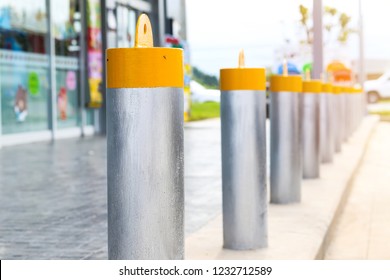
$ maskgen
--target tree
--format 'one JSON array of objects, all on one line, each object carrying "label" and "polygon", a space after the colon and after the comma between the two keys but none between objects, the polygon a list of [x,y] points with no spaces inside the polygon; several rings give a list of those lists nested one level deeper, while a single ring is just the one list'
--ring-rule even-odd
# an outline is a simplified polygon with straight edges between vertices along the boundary
[{"label": "tree", "polygon": [[[337,41],[342,44],[346,44],[351,34],[356,33],[356,29],[350,28],[351,17],[345,13],[339,12],[335,7],[325,6],[324,9],[324,25],[325,30],[328,32],[328,38],[333,33],[337,33]],[[306,44],[311,45],[313,42],[313,30],[312,23],[308,20],[311,16],[307,7],[301,5],[299,6],[300,16],[300,21],[301,26],[304,30],[305,34],[305,39],[301,40],[301,44]]]},{"label": "tree", "polygon": [[199,69],[195,67],[193,67],[192,75],[192,79],[194,80],[205,87],[205,88],[214,89],[218,89],[219,87],[219,82],[216,76],[206,74]]}]

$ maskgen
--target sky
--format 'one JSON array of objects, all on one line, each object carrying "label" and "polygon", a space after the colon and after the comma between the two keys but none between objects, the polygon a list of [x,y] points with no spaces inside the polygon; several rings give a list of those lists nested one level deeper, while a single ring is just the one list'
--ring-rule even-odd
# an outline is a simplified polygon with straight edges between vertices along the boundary
[{"label": "sky", "polygon": [[[246,67],[270,67],[274,69],[279,64],[275,51],[285,45],[284,40],[288,39],[293,45],[298,46],[293,42],[298,42],[302,35],[299,30],[299,5],[302,4],[311,10],[313,0],[186,0],[187,24],[187,38],[190,45],[192,64],[207,73],[218,75],[220,68],[237,66],[238,55],[239,49],[245,49]],[[390,59],[390,33],[387,28],[390,24],[390,0],[362,0],[366,59]],[[358,58],[358,35],[354,34],[350,39],[347,46],[343,49],[337,48],[335,44],[328,44],[325,50],[325,62],[335,59],[347,61]],[[335,7],[341,12],[345,12],[352,17],[351,26],[357,28],[359,16],[358,0],[323,0],[323,5]]]}]

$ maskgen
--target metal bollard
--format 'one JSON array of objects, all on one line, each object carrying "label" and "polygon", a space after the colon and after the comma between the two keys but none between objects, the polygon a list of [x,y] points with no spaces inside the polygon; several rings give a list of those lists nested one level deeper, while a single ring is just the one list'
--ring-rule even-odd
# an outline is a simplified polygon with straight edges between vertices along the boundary
[{"label": "metal bollard", "polygon": [[302,120],[303,126],[302,130],[303,134],[303,179],[309,179],[318,178],[320,175],[320,106],[319,100],[322,89],[322,83],[319,81],[304,81],[302,86],[303,98],[303,116]]},{"label": "metal bollard", "polygon": [[302,96],[302,78],[299,76],[276,76],[271,76],[271,96],[270,109],[271,131],[271,162],[270,179],[271,203],[276,203],[283,204],[296,202],[300,202],[301,198],[302,162],[302,125],[301,120]]},{"label": "metal bollard", "polygon": [[331,104],[333,92],[332,85],[328,83],[324,83],[322,86],[322,92],[320,95],[320,143],[321,159],[321,163],[330,163],[333,161],[334,145],[334,133],[332,125],[333,125],[332,116],[333,118],[333,109]]},{"label": "metal bollard", "polygon": [[351,87],[350,89],[351,95],[351,135],[354,133],[357,126],[357,115],[358,111],[357,104],[357,92],[355,88]]},{"label": "metal bollard", "polygon": [[181,49],[165,48],[154,48],[151,25],[147,16],[143,14],[139,18],[137,23],[134,48],[107,49],[107,134],[108,212],[108,259],[184,259],[184,173],[183,134],[183,55]]},{"label": "metal bollard", "polygon": [[337,153],[341,152],[342,138],[342,128],[341,101],[340,103],[341,87],[339,86],[333,86],[333,93],[331,99],[332,99],[331,104],[332,109],[333,107],[333,112],[331,116],[332,120],[332,124],[334,140],[334,149],[335,153]]},{"label": "metal bollard", "polygon": [[247,250],[267,247],[267,224],[266,151],[266,105],[265,82],[265,69],[259,68],[243,68],[244,64],[243,52],[240,52],[240,68],[221,69],[220,74],[221,100],[222,183],[223,189],[223,228],[224,248],[238,250]]},{"label": "metal bollard", "polygon": [[350,87],[348,87],[347,90],[348,91],[347,98],[347,123],[347,132],[348,138],[352,135],[353,131],[353,122],[354,113],[353,115],[354,105],[354,98],[353,89]]},{"label": "metal bollard", "polygon": [[344,86],[341,87],[340,98],[340,103],[341,101],[340,108],[341,117],[340,126],[340,130],[342,141],[342,142],[346,142],[348,140],[347,125],[347,116],[348,112],[347,108],[347,104],[348,88]]}]

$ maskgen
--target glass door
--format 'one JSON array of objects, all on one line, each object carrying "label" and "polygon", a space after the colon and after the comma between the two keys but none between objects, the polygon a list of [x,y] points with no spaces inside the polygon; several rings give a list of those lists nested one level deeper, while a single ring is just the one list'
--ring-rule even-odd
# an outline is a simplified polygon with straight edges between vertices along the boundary
[{"label": "glass door", "polygon": [[116,30],[117,34],[116,39],[116,46],[120,48],[129,48],[134,46],[134,41],[136,24],[138,16],[142,13],[148,14],[148,11],[143,11],[135,8],[131,6],[117,3],[116,8],[116,22],[117,20],[116,26],[117,26]]},{"label": "glass door", "polygon": [[48,106],[49,86],[48,75],[49,63],[47,46],[48,34],[47,8],[45,0],[0,0],[0,81],[2,134],[11,134],[23,132],[48,130]]},{"label": "glass door", "polygon": [[80,123],[79,108],[80,85],[79,78],[79,60],[80,50],[81,16],[78,0],[53,0],[51,4],[55,7],[53,10],[53,23],[55,42],[56,88],[57,101],[57,120],[58,128],[75,127]]}]

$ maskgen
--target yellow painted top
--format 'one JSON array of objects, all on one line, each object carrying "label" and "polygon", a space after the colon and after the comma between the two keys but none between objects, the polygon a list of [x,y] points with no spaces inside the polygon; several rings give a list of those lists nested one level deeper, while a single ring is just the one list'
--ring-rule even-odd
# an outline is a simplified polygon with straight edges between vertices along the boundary
[{"label": "yellow painted top", "polygon": [[143,13],[138,19],[136,28],[135,41],[135,48],[114,48],[106,50],[107,88],[144,88],[167,87],[184,87],[184,82],[183,53],[182,49],[174,48],[158,48],[153,47],[153,38],[152,29],[149,18]]},{"label": "yellow painted top", "polygon": [[270,81],[270,90],[273,92],[279,92],[283,91],[294,92],[302,92],[302,80],[301,76],[295,75],[290,76],[278,75],[272,75]]},{"label": "yellow painted top", "polygon": [[341,94],[342,92],[342,87],[340,86],[333,86],[333,94]]},{"label": "yellow painted top", "polygon": [[222,91],[235,90],[265,90],[266,86],[265,69],[263,68],[226,68],[220,70],[220,88]]},{"label": "yellow painted top", "polygon": [[303,81],[302,84],[302,92],[305,93],[321,93],[322,91],[322,82],[319,80],[311,80],[309,81]]},{"label": "yellow painted top", "polygon": [[333,87],[331,83],[323,83],[322,86],[322,92],[325,93],[332,93],[333,91]]},{"label": "yellow painted top", "polygon": [[221,91],[238,90],[266,90],[265,68],[245,68],[245,62],[244,53],[241,49],[239,56],[238,64],[238,68],[226,68],[220,70],[220,87]]}]

